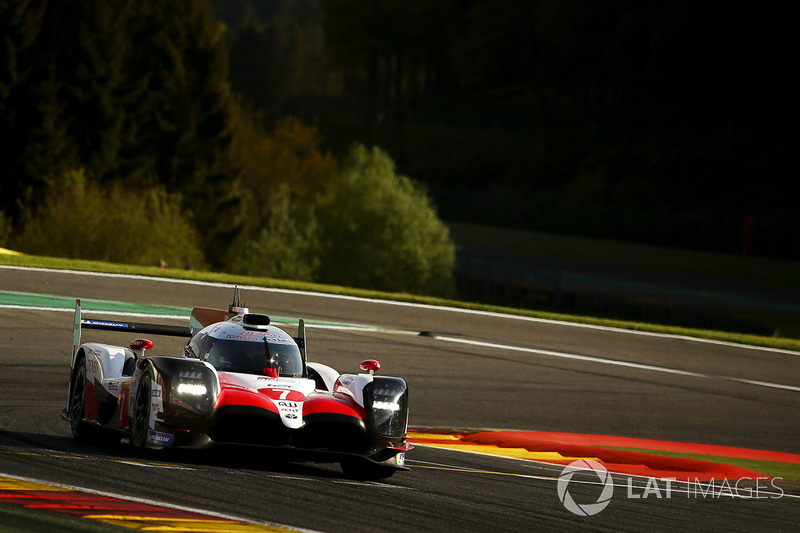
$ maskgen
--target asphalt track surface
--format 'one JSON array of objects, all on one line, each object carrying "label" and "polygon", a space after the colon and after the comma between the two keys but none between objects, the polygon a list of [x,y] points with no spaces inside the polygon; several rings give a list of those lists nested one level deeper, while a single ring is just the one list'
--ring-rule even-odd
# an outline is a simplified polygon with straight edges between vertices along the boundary
[{"label": "asphalt track surface", "polygon": [[[112,450],[75,443],[59,414],[66,401],[72,318],[71,313],[0,308],[0,473],[169,503],[292,528],[327,531],[544,530],[714,531],[795,530],[800,522],[800,491],[796,483],[784,483],[781,493],[761,497],[699,497],[679,492],[641,498],[647,481],[614,475],[615,495],[603,511],[592,516],[579,516],[565,509],[556,488],[562,466],[421,447],[407,453],[410,472],[402,472],[383,482],[354,482],[343,477],[337,465],[289,464],[271,461],[256,453],[168,453],[137,455],[124,445]],[[361,359],[380,359],[383,374],[404,376],[410,385],[411,426],[442,428],[491,428],[588,433],[723,445],[800,454],[800,358],[798,354],[498,316],[293,293],[242,290],[250,310],[282,316],[370,325],[392,331],[311,329],[308,333],[309,357],[345,372],[355,372]],[[0,289],[55,295],[178,307],[226,307],[232,296],[231,288],[51,272],[0,269]],[[596,502],[601,488],[595,483],[570,483],[569,492],[576,502]],[[183,340],[154,337],[159,354],[181,349]],[[94,340],[123,344],[131,340],[109,332],[91,332]]]}]

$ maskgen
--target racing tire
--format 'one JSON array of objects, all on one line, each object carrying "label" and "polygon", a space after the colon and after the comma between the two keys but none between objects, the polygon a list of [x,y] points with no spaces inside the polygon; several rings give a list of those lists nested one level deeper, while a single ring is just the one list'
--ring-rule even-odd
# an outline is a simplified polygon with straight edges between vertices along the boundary
[{"label": "racing tire", "polygon": [[151,377],[148,373],[141,377],[138,385],[131,426],[131,442],[134,447],[139,448],[145,448],[149,431],[152,385]]},{"label": "racing tire", "polygon": [[70,387],[69,408],[69,419],[73,437],[80,442],[90,442],[91,432],[89,427],[83,420],[85,412],[86,400],[86,365],[85,358],[81,358],[73,372],[72,382]]},{"label": "racing tire", "polygon": [[72,382],[70,387],[69,406],[69,419],[73,437],[79,442],[99,445],[112,448],[119,444],[121,437],[116,432],[108,431],[84,421],[86,402],[86,365],[85,358],[81,358],[74,370]]},{"label": "racing tire", "polygon": [[351,479],[366,481],[368,480],[383,479],[389,478],[395,473],[397,469],[390,466],[379,464],[364,460],[353,458],[342,459],[340,463],[342,470],[345,476]]}]

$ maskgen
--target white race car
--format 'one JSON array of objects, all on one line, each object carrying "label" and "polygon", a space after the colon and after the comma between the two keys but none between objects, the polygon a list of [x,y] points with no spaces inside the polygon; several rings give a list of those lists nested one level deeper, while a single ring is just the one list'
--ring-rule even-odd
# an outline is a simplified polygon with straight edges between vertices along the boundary
[{"label": "white race car", "polygon": [[[76,302],[73,349],[70,371],[68,404],[61,414],[70,423],[74,437],[83,441],[116,441],[127,437],[135,447],[206,447],[222,443],[261,446],[287,453],[290,460],[340,463],[346,475],[359,478],[385,478],[404,468],[405,452],[412,448],[407,440],[408,388],[404,379],[374,375],[381,366],[374,359],[361,362],[362,374],[341,374],[326,365],[307,361],[304,322],[300,320],[297,338],[270,323],[269,317],[241,307],[238,287],[228,311],[194,307],[188,327],[81,318],[80,299]],[[145,338],[134,338],[127,347],[90,342],[81,344],[81,329],[101,329],[127,332],[133,335],[154,334],[189,337],[184,353],[174,356],[149,354],[155,343]]]}]

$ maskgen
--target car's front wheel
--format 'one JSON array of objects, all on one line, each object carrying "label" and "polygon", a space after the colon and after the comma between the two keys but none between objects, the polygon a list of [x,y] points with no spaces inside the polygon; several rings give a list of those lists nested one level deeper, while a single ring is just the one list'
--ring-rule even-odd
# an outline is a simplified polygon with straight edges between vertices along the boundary
[{"label": "car's front wheel", "polygon": [[152,383],[150,375],[144,375],[140,380],[137,390],[134,408],[132,424],[132,434],[131,441],[134,446],[141,448],[145,446],[150,428],[150,418]]}]

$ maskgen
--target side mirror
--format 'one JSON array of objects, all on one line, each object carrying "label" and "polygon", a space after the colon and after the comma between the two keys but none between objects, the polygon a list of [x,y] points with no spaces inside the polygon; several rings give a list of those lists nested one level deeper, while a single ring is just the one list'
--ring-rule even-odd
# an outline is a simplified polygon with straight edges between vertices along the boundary
[{"label": "side mirror", "polygon": [[140,359],[144,357],[145,351],[152,349],[154,347],[154,343],[148,339],[141,338],[131,341],[130,346],[131,350],[135,353],[137,359]]},{"label": "side mirror", "polygon": [[376,360],[365,360],[360,363],[360,369],[367,372],[371,375],[377,372],[380,368],[380,363]]}]

